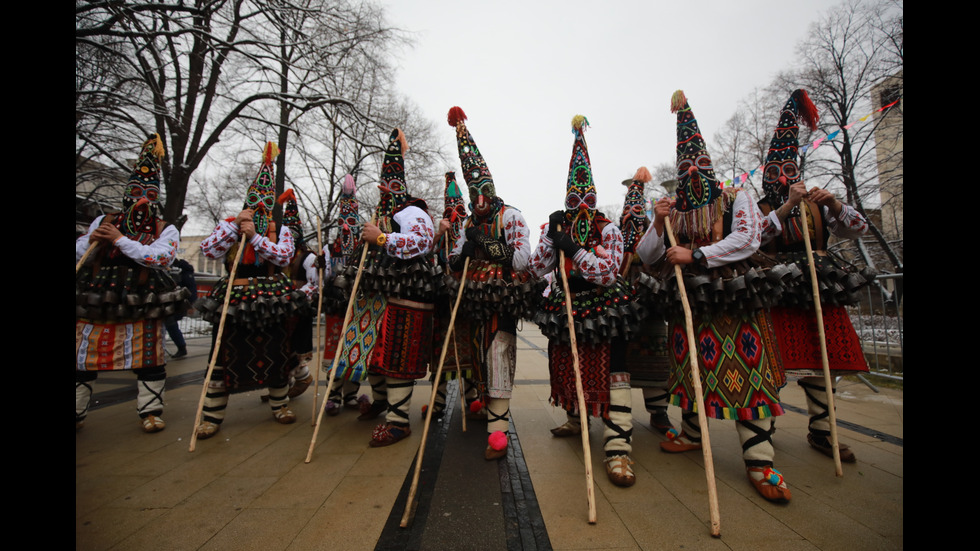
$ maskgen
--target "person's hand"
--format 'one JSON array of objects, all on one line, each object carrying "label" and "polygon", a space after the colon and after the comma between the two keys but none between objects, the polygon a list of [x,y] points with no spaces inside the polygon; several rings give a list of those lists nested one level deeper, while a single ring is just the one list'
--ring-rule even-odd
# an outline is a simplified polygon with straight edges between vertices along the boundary
[{"label": "person's hand", "polygon": [[248,220],[242,221],[239,225],[240,230],[249,242],[253,238],[256,233],[255,223],[250,219]]},{"label": "person's hand", "polygon": [[114,243],[119,238],[123,236],[116,226],[107,220],[103,220],[102,224],[100,224],[92,234],[90,240],[106,243]]},{"label": "person's hand", "polygon": [[549,217],[549,226],[547,236],[553,241],[557,239],[558,231],[558,226],[564,223],[565,217],[565,210],[559,210],[552,213]]},{"label": "person's hand", "polygon": [[658,235],[662,236],[664,232],[664,221],[667,216],[669,216],[670,210],[676,202],[667,197],[663,197],[656,202],[653,206],[654,217],[653,226]]},{"label": "person's hand", "polygon": [[674,265],[684,265],[693,263],[692,250],[679,246],[673,246],[668,249],[666,253],[666,257],[669,262]]},{"label": "person's hand", "polygon": [[807,193],[807,198],[820,206],[824,206],[832,209],[837,205],[838,201],[833,193],[825,189],[814,187]]},{"label": "person's hand", "polygon": [[316,255],[314,263],[315,267],[321,270],[326,269],[326,257],[322,249],[319,254]]},{"label": "person's hand", "polygon": [[254,216],[254,211],[251,209],[244,209],[237,215],[235,219],[233,223],[241,228],[242,223],[252,221]]},{"label": "person's hand", "polygon": [[787,203],[792,207],[799,205],[803,198],[807,196],[807,192],[804,184],[802,181],[791,185],[788,190],[788,198]]},{"label": "person's hand", "polygon": [[564,252],[567,258],[573,258],[582,247],[572,239],[571,235],[564,233],[560,233],[555,243],[556,247]]},{"label": "person's hand", "polygon": [[377,242],[378,236],[382,234],[378,226],[369,222],[364,224],[361,235],[362,240],[370,244],[376,244]]}]

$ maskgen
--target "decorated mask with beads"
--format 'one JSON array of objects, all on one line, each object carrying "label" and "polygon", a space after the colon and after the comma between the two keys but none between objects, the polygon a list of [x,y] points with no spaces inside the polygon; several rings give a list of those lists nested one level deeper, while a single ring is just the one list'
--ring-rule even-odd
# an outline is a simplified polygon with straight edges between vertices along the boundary
[{"label": "decorated mask with beads", "polygon": [[154,134],[143,143],[139,156],[133,171],[129,178],[122,200],[123,213],[120,231],[129,237],[134,237],[143,234],[154,234],[156,219],[160,209],[159,197],[160,191],[159,162],[166,153],[158,134]]},{"label": "decorated mask with beads", "polygon": [[640,167],[631,180],[623,181],[624,185],[628,186],[622,214],[620,221],[620,227],[624,240],[624,251],[634,253],[636,244],[646,231],[649,221],[646,215],[644,193],[645,184],[653,178],[646,167]]},{"label": "decorated mask with beads", "polygon": [[805,90],[798,89],[793,92],[781,111],[779,120],[769,147],[763,174],[763,193],[772,209],[778,209],[788,198],[789,186],[799,182],[802,177],[798,164],[799,136],[798,121],[802,120],[805,125],[812,130],[816,128],[819,117],[815,106]]},{"label": "decorated mask with beads", "polygon": [[677,177],[679,184],[676,191],[677,195],[676,210],[683,212],[696,210],[712,203],[721,195],[721,186],[715,176],[711,159],[708,153],[704,139],[700,132],[699,127],[683,91],[679,90],[673,94],[671,101],[671,111],[677,114],[677,136],[676,157]]},{"label": "decorated mask with beads", "polygon": [[461,236],[463,224],[467,216],[463,198],[456,182],[455,172],[450,171],[445,173],[446,185],[444,195],[444,207],[443,218],[450,221],[450,228],[447,234],[447,238],[451,246],[457,242]]},{"label": "decorated mask with beads", "polygon": [[291,187],[278,197],[277,202],[283,206],[283,217],[282,222],[284,226],[289,228],[293,235],[294,241],[297,246],[303,245],[305,242],[301,220],[299,216],[298,204],[295,195],[294,191]]},{"label": "decorated mask with beads", "polygon": [[593,178],[587,146],[583,133],[589,124],[587,118],[581,115],[576,115],[572,121],[572,128],[574,139],[567,182],[565,203],[566,221],[569,226],[569,233],[575,242],[581,246],[585,247],[592,233],[596,215],[597,201],[596,189]]},{"label": "decorated mask with beads", "polygon": [[382,166],[381,181],[379,185],[380,197],[376,212],[378,222],[383,232],[390,232],[391,217],[398,211],[400,207],[410,199],[405,180],[404,160],[403,156],[408,150],[408,144],[403,132],[396,127],[391,134],[384,155]]},{"label": "decorated mask with beads", "polygon": [[457,144],[463,175],[468,187],[470,199],[470,210],[477,219],[485,219],[496,215],[503,203],[501,199],[497,197],[492,176],[483,157],[465,124],[467,118],[461,107],[455,106],[450,109],[447,119],[450,126],[456,129]]},{"label": "decorated mask with beads", "polygon": [[359,205],[355,195],[356,189],[354,178],[348,173],[344,178],[339,204],[337,222],[341,230],[340,234],[342,251],[344,257],[351,255],[356,248],[359,242],[361,219],[358,212]]},{"label": "decorated mask with beads", "polygon": [[254,209],[253,220],[257,235],[266,235],[272,221],[272,215],[275,204],[275,174],[274,161],[279,154],[279,150],[276,144],[270,141],[265,146],[263,152],[263,162],[254,180],[248,189],[243,209]]}]

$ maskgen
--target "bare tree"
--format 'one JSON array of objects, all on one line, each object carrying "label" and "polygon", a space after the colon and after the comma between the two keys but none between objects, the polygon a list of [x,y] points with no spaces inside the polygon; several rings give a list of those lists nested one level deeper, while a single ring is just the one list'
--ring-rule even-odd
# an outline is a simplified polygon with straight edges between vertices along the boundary
[{"label": "bare tree", "polygon": [[[257,120],[283,128],[302,113],[327,105],[344,106],[357,116],[357,108],[345,95],[345,90],[325,87],[322,80],[356,43],[382,43],[393,34],[370,4],[351,5],[343,1],[308,0],[261,2],[250,0],[203,0],[174,4],[90,0],[76,2],[76,148],[85,156],[105,155],[121,166],[118,148],[106,136],[115,136],[118,142],[138,143],[149,132],[158,132],[167,144],[168,155],[162,167],[166,188],[165,218],[176,219],[183,209],[190,177],[230,128],[244,120]],[[280,108],[278,117],[268,118],[263,110],[270,106]]]},{"label": "bare tree", "polygon": [[[884,1],[869,3],[850,0],[830,12],[811,27],[810,33],[797,47],[801,62],[800,71],[782,75],[784,89],[799,87],[807,89],[821,113],[820,130],[832,138],[807,158],[805,169],[808,180],[823,180],[829,185],[839,185],[844,189],[844,200],[870,219],[865,204],[869,199],[877,201],[879,184],[876,168],[874,134],[883,118],[876,118],[865,124],[857,124],[872,108],[871,96],[874,87],[901,67],[902,2]],[[872,222],[871,232],[886,257],[896,271],[903,271],[902,259],[878,227]],[[865,252],[865,261],[874,264]]]}]

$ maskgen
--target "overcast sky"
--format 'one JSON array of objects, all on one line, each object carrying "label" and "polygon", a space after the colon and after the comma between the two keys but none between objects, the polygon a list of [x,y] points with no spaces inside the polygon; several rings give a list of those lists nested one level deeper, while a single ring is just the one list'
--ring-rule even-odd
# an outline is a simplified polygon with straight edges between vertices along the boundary
[{"label": "overcast sky", "polygon": [[[417,43],[396,59],[400,92],[415,102],[427,118],[437,121],[453,154],[451,167],[463,184],[452,130],[445,121],[449,108],[458,104],[468,115],[467,125],[492,172],[499,196],[522,211],[530,225],[541,226],[552,211],[562,208],[573,137],[570,124],[574,114],[586,115],[592,126],[586,133],[600,205],[617,204],[615,212],[605,213],[616,220],[626,191],[620,182],[632,176],[638,167],[674,161],[675,117],[668,108],[673,91],[683,88],[707,141],[734,114],[738,101],[757,87],[767,86],[778,72],[793,68],[796,45],[814,21],[838,1],[723,0],[671,2],[649,0],[456,2],[435,0],[385,1],[388,23],[411,32]],[[537,232],[532,232],[532,247],[537,241]],[[773,112],[773,127],[779,114]]]}]

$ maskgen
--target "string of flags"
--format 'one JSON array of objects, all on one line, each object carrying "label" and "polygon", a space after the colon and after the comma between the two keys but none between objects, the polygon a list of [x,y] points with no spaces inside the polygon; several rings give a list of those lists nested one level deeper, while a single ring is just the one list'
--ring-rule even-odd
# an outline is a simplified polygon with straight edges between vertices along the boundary
[{"label": "string of flags", "polygon": [[[825,142],[833,141],[837,137],[841,130],[837,130],[821,138],[819,138],[808,144],[801,145],[799,151],[801,155],[807,152],[815,149]],[[735,177],[735,178],[726,180],[722,183],[723,187],[735,186],[747,181],[753,176],[755,172],[763,170],[764,164],[754,169]],[[843,127],[843,129],[849,129],[858,122],[864,122],[875,113],[883,111],[897,104],[902,99],[900,98],[878,109]]]}]

